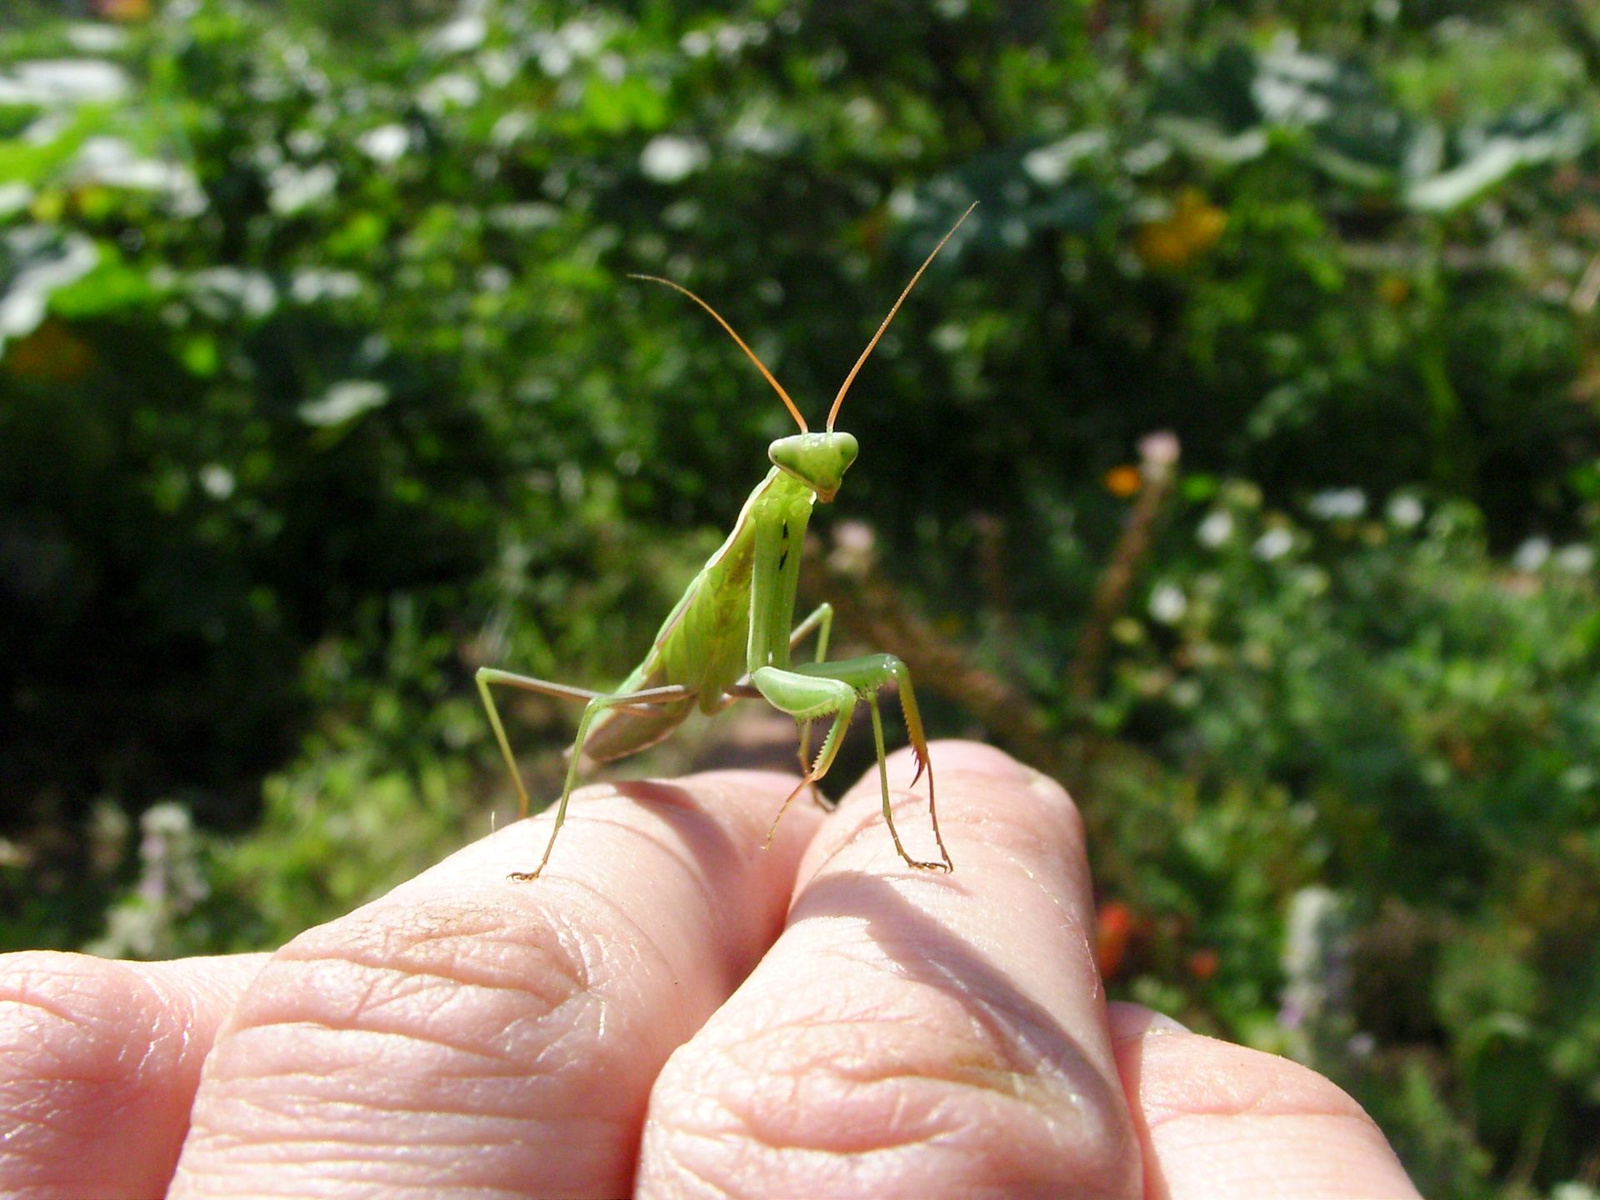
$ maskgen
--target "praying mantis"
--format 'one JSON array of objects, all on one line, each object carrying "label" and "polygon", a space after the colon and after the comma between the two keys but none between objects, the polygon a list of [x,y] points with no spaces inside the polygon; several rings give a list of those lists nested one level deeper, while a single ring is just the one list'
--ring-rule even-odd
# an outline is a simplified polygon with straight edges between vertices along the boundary
[{"label": "praying mantis", "polygon": [[[676,282],[649,275],[633,276],[674,289],[701,307],[725,330],[778,394],[801,431],[770,443],[771,469],[746,501],[728,537],[706,563],[665,620],[644,659],[614,692],[595,692],[487,667],[477,670],[476,680],[489,720],[526,817],[531,806],[490,687],[507,686],[584,704],[553,826],[541,860],[531,871],[513,873],[512,880],[535,880],[545,868],[564,821],[583,755],[604,763],[640,751],[668,737],[695,707],[711,715],[742,699],[762,698],[800,723],[802,778],[784,801],[766,838],[769,844],[784,813],[798,795],[828,774],[857,703],[867,702],[873,729],[884,818],[899,856],[912,868],[949,871],[954,869],[939,830],[932,767],[908,668],[898,657],[884,653],[827,662],[833,610],[826,602],[793,626],[804,537],[814,504],[832,502],[859,449],[855,436],[835,429],[836,418],[852,383],[919,279],[975,206],[965,211],[915,272],[841,385],[821,433],[813,433],[785,389],[733,328],[710,304]],[[927,773],[929,814],[939,861],[921,861],[908,854],[896,829],[891,804],[878,692],[896,683],[916,766],[911,785]],[[808,761],[810,722],[833,718],[815,759]],[[791,655],[810,635],[816,634],[817,660],[794,664]]]}]

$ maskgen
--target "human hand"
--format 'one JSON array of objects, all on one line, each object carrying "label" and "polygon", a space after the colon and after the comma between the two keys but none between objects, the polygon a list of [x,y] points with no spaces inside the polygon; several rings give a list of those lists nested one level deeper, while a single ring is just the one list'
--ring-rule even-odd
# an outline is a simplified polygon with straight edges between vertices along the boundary
[{"label": "human hand", "polygon": [[[593,789],[576,801],[546,873],[531,884],[507,880],[542,852],[549,817],[504,828],[350,915],[304,933],[276,953],[145,965],[33,952],[0,957],[0,1192],[25,1196],[338,1196],[374,1194],[584,1196],[788,1196],[1377,1197],[1417,1196],[1378,1129],[1339,1088],[1296,1063],[1192,1034],[1136,1006],[1106,1005],[1094,961],[1090,879],[1078,814],[1059,787],[983,745],[936,744],[941,821],[957,869],[950,875],[907,869],[883,830],[875,771],[848,795],[833,819],[797,804],[762,853],[766,824],[793,782],[780,775],[737,771]],[[927,802],[901,792],[896,821],[914,853]],[[889,763],[892,782],[910,777],[903,753]]]}]

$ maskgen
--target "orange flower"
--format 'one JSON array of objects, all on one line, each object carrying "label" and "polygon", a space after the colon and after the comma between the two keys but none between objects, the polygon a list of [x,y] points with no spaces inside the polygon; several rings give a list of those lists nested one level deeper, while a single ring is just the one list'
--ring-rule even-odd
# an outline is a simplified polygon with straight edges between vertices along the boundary
[{"label": "orange flower", "polygon": [[1377,283],[1377,294],[1384,303],[1392,307],[1398,307],[1409,298],[1411,290],[1410,282],[1405,277],[1394,274],[1386,274]]},{"label": "orange flower", "polygon": [[1122,968],[1128,949],[1140,923],[1133,911],[1125,902],[1112,900],[1101,905],[1097,912],[1096,961],[1102,977],[1106,979],[1115,978]]},{"label": "orange flower", "polygon": [[108,20],[122,22],[134,22],[146,20],[152,15],[153,4],[151,0],[95,0],[94,10],[101,17]]},{"label": "orange flower", "polygon": [[0,360],[7,372],[19,378],[33,379],[52,384],[70,384],[82,378],[93,367],[94,355],[92,349],[58,320],[48,318],[30,334],[11,343]]},{"label": "orange flower", "polygon": [[1142,484],[1142,476],[1138,467],[1125,464],[1116,467],[1107,472],[1104,478],[1104,485],[1113,496],[1125,499],[1137,494]]},{"label": "orange flower", "polygon": [[1188,957],[1188,969],[1195,979],[1203,982],[1215,977],[1220,965],[1220,957],[1214,949],[1204,948],[1195,951]]}]

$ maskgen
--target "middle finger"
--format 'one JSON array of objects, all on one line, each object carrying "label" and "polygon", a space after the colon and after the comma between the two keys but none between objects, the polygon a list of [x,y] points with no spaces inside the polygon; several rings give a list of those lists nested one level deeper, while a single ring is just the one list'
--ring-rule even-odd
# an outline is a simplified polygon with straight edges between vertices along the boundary
[{"label": "middle finger", "polygon": [[[1137,1196],[1141,1189],[1138,1151],[1113,1062],[1104,1003],[1091,949],[1092,908],[1081,821],[1061,788],[985,746],[942,742],[934,748],[945,837],[957,869],[948,876],[909,869],[899,860],[882,826],[875,772],[851,793],[808,857],[817,872],[801,886],[785,933],[729,1002],[669,1060],[653,1093],[641,1164],[640,1194],[793,1195],[1009,1195]],[[896,812],[903,838],[926,821],[926,804],[902,793]],[[908,761],[898,754],[890,763],[891,778],[904,777]]]}]

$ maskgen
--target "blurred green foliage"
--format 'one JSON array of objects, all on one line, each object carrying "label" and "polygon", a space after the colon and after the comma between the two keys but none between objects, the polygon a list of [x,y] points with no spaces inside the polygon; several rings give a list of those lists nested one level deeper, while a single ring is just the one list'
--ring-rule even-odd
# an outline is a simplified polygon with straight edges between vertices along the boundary
[{"label": "blurred green foliage", "polygon": [[[1369,1104],[1430,1196],[1590,1195],[1600,1177],[1600,623],[1597,590],[1600,190],[1592,131],[1600,46],[1576,0],[1281,3],[616,3],[395,1],[333,22],[322,5],[101,0],[89,21],[22,6],[0,39],[0,942],[151,956],[269,946],[411,874],[510,808],[468,680],[484,662],[587,685],[622,676],[763,471],[762,448],[789,418],[699,312],[625,274],[670,274],[718,305],[811,413],[818,413],[918,259],[973,198],[982,202],[886,336],[842,414],[864,453],[838,503],[871,530],[882,573],[953,649],[1014,691],[1089,815],[1103,896],[1102,961],[1113,986],[1205,1028],[1312,1061]],[[1184,456],[1171,498],[1141,516],[1135,444],[1156,429],[1176,433]],[[552,782],[569,715],[529,702],[516,735],[536,785]],[[934,727],[1009,741],[1016,727],[979,728],[956,683],[932,680]],[[1094,599],[1119,563],[1135,581],[1110,612]],[[1097,620],[1109,651],[1084,657]]]}]

